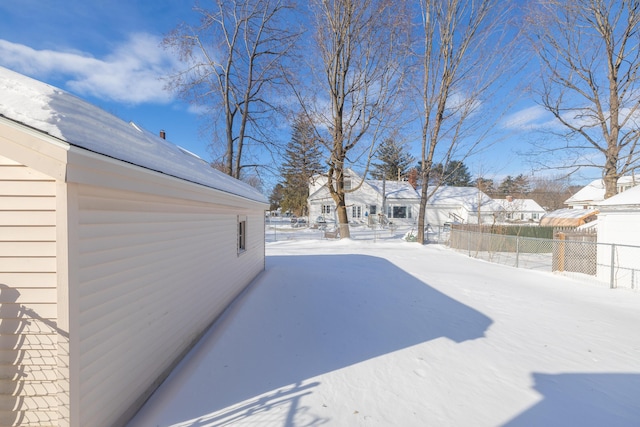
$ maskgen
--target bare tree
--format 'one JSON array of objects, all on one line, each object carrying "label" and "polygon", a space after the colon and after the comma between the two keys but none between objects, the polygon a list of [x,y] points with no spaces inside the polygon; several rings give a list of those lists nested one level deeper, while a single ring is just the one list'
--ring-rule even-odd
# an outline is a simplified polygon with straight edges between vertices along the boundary
[{"label": "bare tree", "polygon": [[532,179],[531,191],[528,196],[534,200],[546,210],[551,211],[565,207],[564,202],[572,195],[570,183],[568,178],[564,176],[553,176],[549,177],[541,177]]},{"label": "bare tree", "polygon": [[404,2],[389,0],[310,0],[310,6],[315,23],[318,66],[316,87],[323,88],[314,103],[305,102],[304,109],[316,125],[318,133],[327,135],[320,139],[325,142],[328,153],[327,186],[336,206],[341,238],[350,238],[345,199],[345,195],[349,190],[345,185],[345,169],[366,152],[367,167],[377,141],[384,135],[384,120],[388,119],[401,84],[409,31],[407,16],[404,12]]},{"label": "bare tree", "polygon": [[542,83],[538,92],[541,104],[562,124],[562,131],[557,132],[565,142],[551,148],[556,160],[563,153],[566,157],[560,167],[594,167],[601,170],[605,186],[605,198],[615,195],[618,178],[639,168],[640,164],[638,141],[640,137],[638,109],[640,105],[640,91],[638,71],[640,67],[639,33],[640,27],[640,1],[598,0],[539,0],[532,9],[529,20],[531,24],[531,40],[540,60]]},{"label": "bare tree", "polygon": [[[492,125],[496,123],[500,114],[499,107],[488,111],[484,106],[485,101],[492,96],[500,85],[505,72],[514,70],[513,46],[518,34],[509,24],[511,7],[509,2],[498,0],[420,0],[422,19],[419,56],[422,85],[419,89],[421,104],[419,111],[422,120],[421,147],[421,161],[422,185],[418,225],[417,242],[424,243],[425,216],[428,200],[438,187],[429,185],[431,171],[439,162],[445,170],[450,162],[456,161],[461,163],[485,144],[487,135]],[[436,163],[436,157],[443,159]]]},{"label": "bare tree", "polygon": [[[177,51],[186,67],[169,78],[168,86],[211,114],[215,124],[214,128],[222,128],[224,152],[221,162],[224,166],[224,172],[236,178],[240,178],[242,168],[248,166],[242,162],[250,145],[267,146],[272,142],[264,130],[271,127],[264,124],[277,112],[276,106],[269,100],[276,86],[282,82],[281,67],[299,36],[285,19],[293,4],[287,0],[213,0],[210,10],[197,6],[193,9],[200,15],[200,26],[182,24],[164,38],[165,47]],[[218,136],[214,129],[214,141]]]}]

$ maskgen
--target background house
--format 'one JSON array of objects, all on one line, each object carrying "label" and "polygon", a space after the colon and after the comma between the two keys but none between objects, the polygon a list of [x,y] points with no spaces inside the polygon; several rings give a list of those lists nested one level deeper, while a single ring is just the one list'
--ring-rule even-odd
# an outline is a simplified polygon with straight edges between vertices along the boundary
[{"label": "background house", "polygon": [[[426,223],[433,225],[441,225],[454,222],[474,224],[494,224],[503,211],[503,208],[486,194],[475,187],[455,187],[445,186],[437,189],[429,199],[426,211]],[[432,190],[430,187],[429,191],[431,194]]]},{"label": "background house", "polygon": [[[383,213],[388,220],[400,224],[417,224],[420,202],[420,189],[415,189],[406,181],[365,180],[349,169],[345,176],[345,187],[352,190],[346,194],[347,213],[350,222],[358,222],[377,223],[379,214]],[[493,223],[502,207],[481,191],[474,187],[439,187],[428,201],[424,222],[433,226],[438,226],[451,222],[470,223]],[[335,204],[326,186],[327,177],[319,176],[310,181],[310,195],[308,199],[310,218],[313,222],[319,216],[335,221]],[[435,191],[430,187],[430,192]]]},{"label": "background house", "polygon": [[265,198],[253,188],[212,169],[206,162],[133,124],[125,122],[65,92],[0,67],[0,333],[0,425],[123,426],[200,336],[264,267],[264,222]]},{"label": "background house", "polygon": [[599,203],[600,214],[598,220],[598,243],[611,245],[610,250],[600,247],[598,251],[598,277],[609,283],[612,272],[610,263],[613,259],[615,267],[613,273],[619,287],[624,287],[640,289],[640,186],[636,186]]},{"label": "background house", "polygon": [[537,202],[532,199],[522,199],[510,197],[503,199],[493,199],[504,209],[500,217],[500,221],[515,223],[538,223],[540,219],[546,212]]},{"label": "background house", "polygon": [[[573,209],[597,209],[600,202],[604,200],[605,190],[604,182],[601,178],[593,181],[581,189],[575,194],[565,201],[566,205]],[[625,176],[618,179],[617,188],[618,193],[621,193],[640,184],[640,179],[634,176]]]}]

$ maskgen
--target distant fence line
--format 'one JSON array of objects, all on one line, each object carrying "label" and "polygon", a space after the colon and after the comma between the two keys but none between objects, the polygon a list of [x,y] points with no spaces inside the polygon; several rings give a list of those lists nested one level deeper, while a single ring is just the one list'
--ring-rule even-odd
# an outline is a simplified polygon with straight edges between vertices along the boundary
[{"label": "distant fence line", "polygon": [[[491,226],[478,227],[467,224],[451,228],[440,226],[428,226],[425,235],[427,242],[446,245],[471,257],[515,267],[556,273],[591,283],[612,288],[640,289],[640,246],[621,245],[597,242],[597,234],[592,231],[578,231],[573,228],[553,228],[540,232],[526,231],[537,227]],[[287,218],[265,218],[266,242],[289,240],[330,240],[339,238],[338,227],[335,223],[322,224],[296,223]],[[380,241],[398,239],[413,241],[417,235],[417,226],[404,224],[374,225],[363,223],[349,223],[351,240]],[[548,238],[523,236],[532,233],[540,233],[554,237]],[[488,231],[499,231],[499,235]]]},{"label": "distant fence line", "polygon": [[494,234],[455,228],[451,232],[448,244],[450,248],[463,252],[472,257],[515,267],[552,272],[613,288],[625,288],[637,290],[640,288],[640,246],[636,246],[602,243],[596,243],[596,234],[569,231],[556,233],[555,239],[546,239]]}]

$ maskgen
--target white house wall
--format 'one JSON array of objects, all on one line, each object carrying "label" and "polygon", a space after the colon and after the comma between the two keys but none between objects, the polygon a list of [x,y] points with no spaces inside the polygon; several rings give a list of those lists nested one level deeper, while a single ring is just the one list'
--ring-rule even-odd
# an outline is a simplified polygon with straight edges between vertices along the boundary
[{"label": "white house wall", "polygon": [[56,259],[56,182],[51,177],[0,155],[0,426],[56,425],[58,419],[57,396],[57,348]]},{"label": "white house wall", "polygon": [[[211,203],[166,197],[86,185],[75,185],[78,219],[76,253],[69,255],[77,280],[69,285],[72,296],[70,306],[71,316],[76,316],[72,356],[79,378],[71,400],[79,409],[79,419],[71,425],[111,426],[121,424],[129,419],[181,356],[228,305],[264,267],[264,209],[258,204],[240,209]],[[237,248],[239,211],[247,222],[247,250],[239,254]]]},{"label": "white house wall", "polygon": [[[613,254],[614,263],[617,267],[614,271],[614,277],[618,287],[631,288],[636,289],[640,288],[640,245],[640,212],[636,210],[621,210],[617,211],[601,212],[598,218],[598,243],[616,244]],[[612,254],[609,246],[600,246],[597,253],[598,261],[598,278],[609,283],[611,276],[611,269],[610,269]]]}]

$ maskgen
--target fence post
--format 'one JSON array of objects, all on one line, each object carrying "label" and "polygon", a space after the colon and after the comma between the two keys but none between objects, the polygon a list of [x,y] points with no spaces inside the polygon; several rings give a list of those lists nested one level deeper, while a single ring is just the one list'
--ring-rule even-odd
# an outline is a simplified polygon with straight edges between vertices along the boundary
[{"label": "fence post", "polygon": [[563,233],[558,233],[557,236],[560,241],[558,245],[558,271],[562,271],[563,272],[565,268],[565,234]]},{"label": "fence post", "polygon": [[615,260],[615,244],[611,244],[611,261],[610,282],[610,288],[614,290],[615,280],[615,272],[614,268]]},{"label": "fence post", "polygon": [[471,257],[471,230],[469,229],[467,229],[468,243],[468,256]]}]

